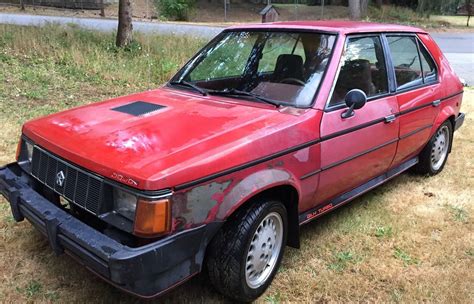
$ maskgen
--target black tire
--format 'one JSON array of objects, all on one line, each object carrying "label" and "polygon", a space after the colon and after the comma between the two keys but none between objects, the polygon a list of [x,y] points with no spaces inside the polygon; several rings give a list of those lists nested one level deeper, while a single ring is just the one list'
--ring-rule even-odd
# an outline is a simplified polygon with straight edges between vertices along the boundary
[{"label": "black tire", "polygon": [[[413,171],[418,174],[423,175],[428,175],[432,176],[440,173],[443,169],[447,161],[451,148],[453,136],[453,128],[452,123],[448,120],[441,125],[436,131],[430,140],[424,148],[419,155],[419,160],[418,164],[413,167]],[[441,163],[436,166],[434,161],[432,153],[437,149],[436,142],[438,134],[442,130],[447,130],[449,137],[446,143],[447,145],[446,149],[447,149],[446,155]]]},{"label": "black tire", "polygon": [[[287,212],[285,206],[280,202],[275,200],[261,199],[256,201],[252,202],[251,206],[237,211],[235,215],[228,220],[214,238],[208,247],[206,264],[210,281],[217,291],[229,298],[235,301],[244,302],[249,302],[254,300],[264,293],[272,281],[280,265],[283,255],[287,237]],[[253,288],[247,282],[246,270],[247,260],[251,243],[255,241],[255,236],[257,230],[269,216],[275,215],[276,212],[281,217],[282,231],[282,241],[277,258],[274,259],[275,263],[269,275],[260,286]],[[278,252],[275,248],[274,252]]]}]

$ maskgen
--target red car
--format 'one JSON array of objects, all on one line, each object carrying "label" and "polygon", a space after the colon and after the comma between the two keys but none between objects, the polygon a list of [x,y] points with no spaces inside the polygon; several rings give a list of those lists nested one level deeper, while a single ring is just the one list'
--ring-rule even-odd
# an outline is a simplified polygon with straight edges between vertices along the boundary
[{"label": "red car", "polygon": [[464,116],[460,111],[463,89],[462,84],[429,34],[419,28],[382,24],[325,21],[247,25],[226,29],[199,52],[163,88],[80,107],[31,121],[24,125],[16,162],[0,169],[0,190],[10,203],[14,218],[19,221],[26,218],[46,236],[54,252],[70,254],[95,273],[117,287],[141,297],[154,297],[180,284],[205,268],[215,289],[234,300],[249,301],[260,296],[270,284],[280,264],[285,246],[299,247],[299,227],[411,168],[420,174],[435,175],[443,169],[452,146],[453,133],[463,124]]}]

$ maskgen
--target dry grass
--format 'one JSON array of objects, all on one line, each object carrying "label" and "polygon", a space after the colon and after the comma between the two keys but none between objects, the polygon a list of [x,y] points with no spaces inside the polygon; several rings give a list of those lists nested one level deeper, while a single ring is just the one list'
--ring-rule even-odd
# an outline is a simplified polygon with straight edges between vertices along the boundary
[{"label": "dry grass", "polygon": [[[474,237],[473,233],[474,161],[471,154],[474,150],[474,90],[466,89],[463,110],[468,113],[464,126],[455,134],[454,147],[445,170],[436,177],[428,178],[404,174],[317,221],[302,227],[302,246],[301,250],[287,249],[281,269],[273,283],[260,302],[419,302],[474,303]],[[87,102],[151,87],[164,79],[199,46],[200,42],[168,39],[162,37],[142,38],[142,47],[151,51],[130,50],[133,54],[118,52],[103,47],[111,44],[112,36],[71,30],[0,27],[0,165],[13,160],[21,124],[27,119]],[[27,222],[15,223],[5,200],[0,198],[0,302],[138,302],[135,298],[123,294],[94,276],[66,255],[55,257],[44,238]],[[160,300],[167,302],[224,302],[211,288],[205,278],[201,276],[176,289]],[[173,65],[167,73],[158,72],[153,68],[153,77],[133,77],[148,67],[148,56],[159,62],[172,58]]]}]

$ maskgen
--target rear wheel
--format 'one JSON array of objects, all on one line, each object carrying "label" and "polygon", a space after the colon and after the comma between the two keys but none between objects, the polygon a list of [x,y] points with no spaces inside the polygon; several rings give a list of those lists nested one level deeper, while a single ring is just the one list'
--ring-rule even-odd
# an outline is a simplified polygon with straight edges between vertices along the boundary
[{"label": "rear wheel", "polygon": [[223,227],[214,238],[208,249],[207,266],[211,282],[219,292],[235,301],[249,302],[255,300],[267,289],[276,273],[282,258],[287,236],[287,211],[281,202],[273,200],[261,200],[253,203],[252,207],[239,210]]},{"label": "rear wheel", "polygon": [[415,172],[422,174],[435,175],[442,171],[446,163],[451,146],[452,140],[453,130],[452,125],[450,121],[446,121],[440,126],[428,143],[422,151],[419,156],[419,162],[414,168]]}]

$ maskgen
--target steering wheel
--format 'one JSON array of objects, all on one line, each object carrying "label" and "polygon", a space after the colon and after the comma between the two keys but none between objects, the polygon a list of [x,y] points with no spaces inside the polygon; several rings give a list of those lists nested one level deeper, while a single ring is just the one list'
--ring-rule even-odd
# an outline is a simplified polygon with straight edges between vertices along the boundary
[{"label": "steering wheel", "polygon": [[304,83],[302,80],[295,78],[285,78],[281,80],[280,83],[297,84],[303,86],[305,85],[305,81]]}]

